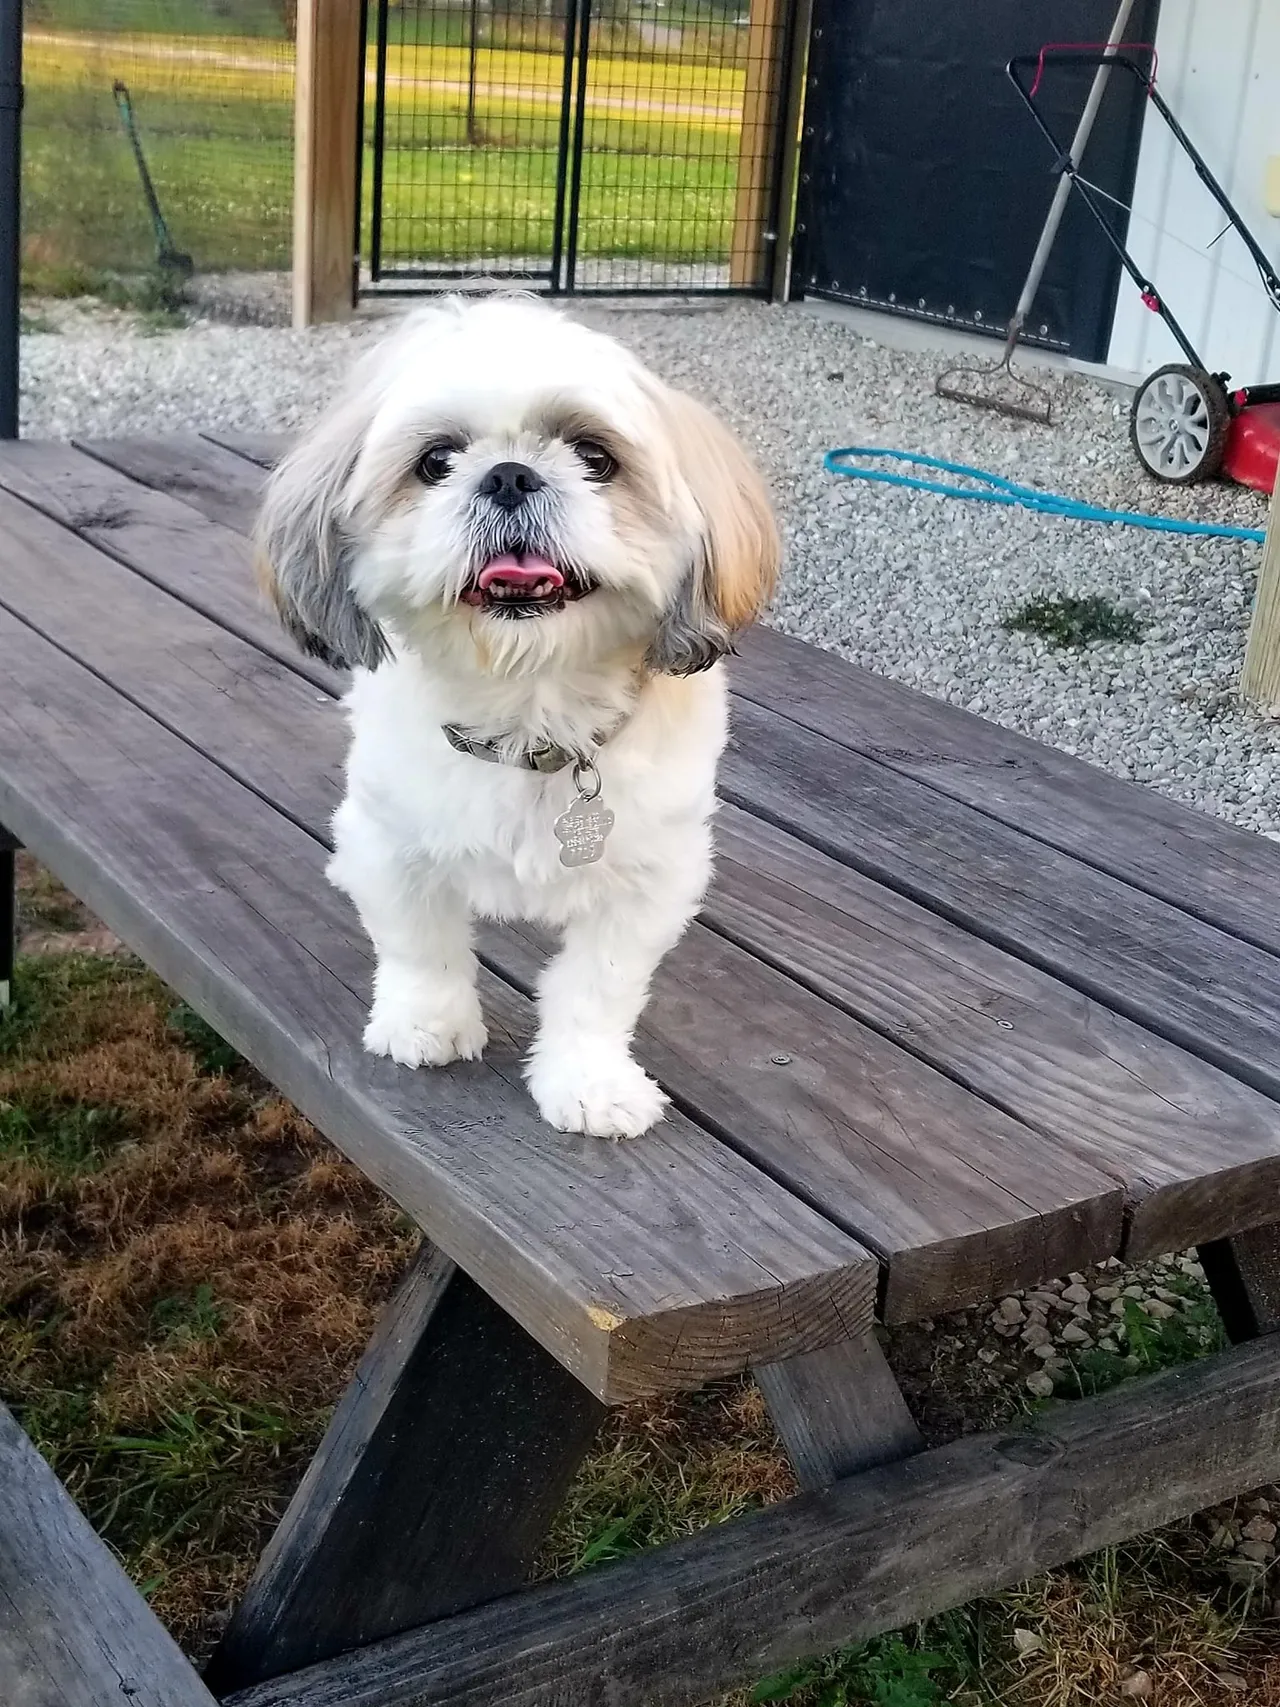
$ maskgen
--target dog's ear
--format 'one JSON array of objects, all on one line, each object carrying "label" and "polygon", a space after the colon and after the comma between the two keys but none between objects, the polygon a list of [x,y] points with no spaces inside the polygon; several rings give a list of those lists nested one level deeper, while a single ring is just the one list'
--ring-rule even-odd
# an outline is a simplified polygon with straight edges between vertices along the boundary
[{"label": "dog's ear", "polygon": [[349,583],[353,545],[347,526],[347,489],[372,412],[370,396],[363,390],[332,409],[277,467],[267,484],[254,535],[260,578],[283,623],[303,651],[335,667],[376,668],[389,654],[386,638],[376,621],[357,603]]},{"label": "dog's ear", "polygon": [[687,675],[709,668],[732,647],[733,636],[761,614],[775,590],[780,558],[780,540],[763,479],[735,438],[710,412],[685,394],[664,388],[660,404],[678,468],[702,518],[697,555],[664,617],[646,656],[650,667],[663,674]]}]

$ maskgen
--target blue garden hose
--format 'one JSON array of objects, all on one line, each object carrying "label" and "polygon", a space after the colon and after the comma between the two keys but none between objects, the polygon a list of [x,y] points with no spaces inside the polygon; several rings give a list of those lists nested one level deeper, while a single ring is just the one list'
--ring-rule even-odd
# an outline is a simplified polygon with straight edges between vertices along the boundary
[{"label": "blue garden hose", "polygon": [[[1149,530],[1207,537],[1219,537],[1263,543],[1265,530],[1107,510],[1066,497],[1022,486],[987,471],[923,455],[877,447],[851,446],[829,450],[824,456],[824,469],[835,475],[935,493],[943,496],[1017,507],[1073,520],[1106,523],[1117,523]],[[953,475],[974,483],[969,486],[881,469],[849,466],[850,458],[882,459]]]}]

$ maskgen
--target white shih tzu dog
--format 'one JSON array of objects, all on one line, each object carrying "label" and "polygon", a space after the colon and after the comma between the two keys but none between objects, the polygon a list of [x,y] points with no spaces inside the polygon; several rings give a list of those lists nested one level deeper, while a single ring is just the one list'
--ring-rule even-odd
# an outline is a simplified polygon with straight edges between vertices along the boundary
[{"label": "white shih tzu dog", "polygon": [[309,653],[352,669],[347,795],[336,813],[331,880],[352,897],[377,952],[366,1048],[412,1067],[478,1057],[486,1044],[470,933],[473,917],[529,920],[562,932],[563,946],[539,980],[539,1023],[525,1075],[542,1117],[559,1129],[608,1137],[638,1136],[660,1118],[666,1098],[631,1057],[631,1041],[657,965],[692,920],[709,879],[716,765],[726,739],[726,687],[719,659],[771,596],[779,558],[776,529],[761,479],[731,435],[695,401],[660,382],[620,345],[526,297],[447,300],[415,315],[365,363],[349,393],[282,462],[268,485],[257,536],[268,586],[287,627]]}]

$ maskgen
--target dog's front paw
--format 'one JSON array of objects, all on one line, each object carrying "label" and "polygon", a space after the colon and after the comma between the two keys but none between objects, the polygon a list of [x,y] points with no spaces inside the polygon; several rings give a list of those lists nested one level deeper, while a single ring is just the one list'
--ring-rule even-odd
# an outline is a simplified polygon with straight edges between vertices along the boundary
[{"label": "dog's front paw", "polygon": [[612,1139],[638,1137],[660,1120],[668,1102],[664,1094],[624,1050],[597,1051],[592,1059],[590,1049],[575,1049],[571,1055],[536,1048],[526,1068],[526,1080],[543,1119],[559,1130]]},{"label": "dog's front paw", "polygon": [[371,1054],[387,1056],[404,1066],[443,1066],[455,1060],[477,1060],[487,1044],[487,1031],[476,996],[470,991],[467,998],[448,1004],[409,1002],[402,999],[375,1000],[363,1038],[364,1046]]}]

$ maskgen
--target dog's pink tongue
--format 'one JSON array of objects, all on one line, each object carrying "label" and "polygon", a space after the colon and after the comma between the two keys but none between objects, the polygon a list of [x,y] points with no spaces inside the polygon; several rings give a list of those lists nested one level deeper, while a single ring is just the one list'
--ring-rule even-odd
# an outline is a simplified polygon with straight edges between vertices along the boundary
[{"label": "dog's pink tongue", "polygon": [[544,557],[528,553],[505,553],[490,560],[481,571],[478,582],[479,588],[484,591],[496,582],[518,587],[528,587],[543,582],[550,582],[552,589],[563,587],[564,577],[554,564]]}]

